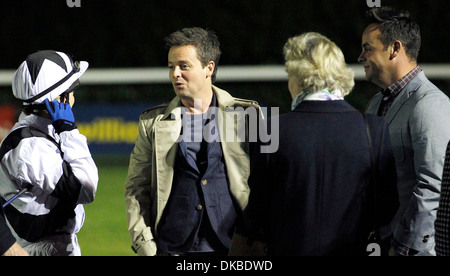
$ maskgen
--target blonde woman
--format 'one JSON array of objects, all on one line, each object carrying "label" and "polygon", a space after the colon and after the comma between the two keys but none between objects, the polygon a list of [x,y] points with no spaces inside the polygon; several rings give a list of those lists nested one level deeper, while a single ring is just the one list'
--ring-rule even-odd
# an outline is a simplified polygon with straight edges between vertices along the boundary
[{"label": "blonde woman", "polygon": [[276,153],[259,155],[249,180],[251,191],[247,213],[252,225],[259,229],[268,245],[267,249],[268,255],[353,255],[366,254],[365,242],[372,224],[385,225],[390,222],[398,207],[395,164],[390,145],[387,126],[382,119],[373,115],[367,117],[371,139],[373,144],[376,176],[378,180],[376,184],[377,198],[376,202],[378,219],[373,219],[373,208],[374,191],[371,179],[371,158],[364,116],[344,100],[354,86],[353,73],[346,65],[343,54],[337,45],[319,33],[306,33],[289,39],[284,48],[285,63],[289,78],[289,88],[292,98],[292,111],[279,116],[279,149]]}]

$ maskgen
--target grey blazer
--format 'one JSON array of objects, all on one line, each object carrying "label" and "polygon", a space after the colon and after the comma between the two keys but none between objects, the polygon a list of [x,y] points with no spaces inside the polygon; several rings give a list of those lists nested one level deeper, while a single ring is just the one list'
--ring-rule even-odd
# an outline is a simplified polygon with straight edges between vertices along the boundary
[{"label": "grey blazer", "polygon": [[[419,251],[419,255],[435,255],[434,247],[435,243],[434,237],[435,233],[434,224],[440,197],[441,181],[446,148],[447,144],[450,139],[450,100],[447,96],[428,80],[423,71],[407,84],[394,101],[385,118],[389,125],[390,136],[397,167],[398,187],[400,207],[390,226],[390,230],[393,234],[396,241],[405,246]],[[377,114],[383,95],[379,93],[371,99],[365,113]]]}]

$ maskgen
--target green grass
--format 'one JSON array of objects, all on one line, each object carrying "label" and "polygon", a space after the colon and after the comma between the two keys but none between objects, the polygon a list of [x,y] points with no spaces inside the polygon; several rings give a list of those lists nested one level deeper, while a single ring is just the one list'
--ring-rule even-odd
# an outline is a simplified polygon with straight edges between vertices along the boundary
[{"label": "green grass", "polygon": [[127,229],[124,196],[124,184],[128,169],[127,165],[121,165],[113,162],[109,165],[104,162],[97,163],[99,174],[99,181],[97,193],[94,202],[85,206],[86,216],[84,225],[80,232],[77,234],[81,250],[83,256],[133,256],[137,255],[131,250],[131,241]]}]

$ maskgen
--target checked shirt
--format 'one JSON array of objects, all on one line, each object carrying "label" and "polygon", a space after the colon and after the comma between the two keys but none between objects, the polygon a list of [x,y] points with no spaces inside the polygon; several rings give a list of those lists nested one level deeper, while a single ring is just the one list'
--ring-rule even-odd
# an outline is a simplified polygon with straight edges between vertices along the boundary
[{"label": "checked shirt", "polygon": [[381,92],[383,94],[383,98],[381,102],[378,114],[379,116],[384,117],[397,96],[400,92],[413,78],[419,74],[422,70],[419,66],[417,66],[407,74],[403,77],[391,85],[386,89]]}]

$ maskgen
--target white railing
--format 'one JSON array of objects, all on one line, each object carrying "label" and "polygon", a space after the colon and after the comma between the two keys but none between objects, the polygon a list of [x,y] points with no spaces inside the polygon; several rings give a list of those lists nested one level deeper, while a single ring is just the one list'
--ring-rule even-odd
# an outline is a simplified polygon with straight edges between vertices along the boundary
[{"label": "white railing", "polygon": [[[169,83],[168,70],[166,67],[156,67],[154,68],[113,68],[107,69],[91,68],[82,76],[81,81],[85,85],[138,84]],[[217,78],[217,82],[253,82],[257,81],[262,82],[287,81],[287,74],[284,69],[284,65],[251,65],[229,66],[219,66]],[[425,72],[429,79],[450,79],[450,64],[421,64],[420,66]],[[10,86],[14,70],[0,70],[0,86]],[[356,64],[348,65],[355,73],[355,80],[364,80],[364,71],[361,65]]]}]

